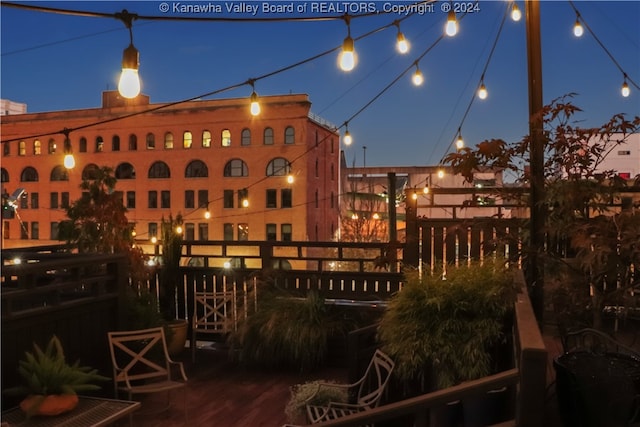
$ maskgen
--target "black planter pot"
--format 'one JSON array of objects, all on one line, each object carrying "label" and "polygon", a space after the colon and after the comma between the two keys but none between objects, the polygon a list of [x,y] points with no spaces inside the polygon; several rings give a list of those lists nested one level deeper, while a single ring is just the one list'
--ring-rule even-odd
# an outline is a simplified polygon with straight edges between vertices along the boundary
[{"label": "black planter pot", "polygon": [[601,354],[584,351],[565,353],[554,360],[554,366],[556,373],[556,389],[560,416],[565,427],[618,427],[627,426],[640,421],[640,360],[625,354],[615,353],[607,353]]}]

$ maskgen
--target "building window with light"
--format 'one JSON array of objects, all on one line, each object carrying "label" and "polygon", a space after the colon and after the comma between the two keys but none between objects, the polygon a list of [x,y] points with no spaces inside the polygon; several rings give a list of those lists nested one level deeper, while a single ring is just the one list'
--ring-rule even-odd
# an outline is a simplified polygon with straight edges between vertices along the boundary
[{"label": "building window with light", "polygon": [[227,147],[231,146],[231,134],[230,130],[226,129],[223,129],[221,133],[221,144],[223,147]]},{"label": "building window with light", "polygon": [[198,240],[202,241],[206,241],[209,240],[208,231],[208,224],[206,223],[199,223],[198,226]]},{"label": "building window with light", "polygon": [[164,149],[173,149],[174,147],[174,138],[172,133],[170,132],[166,132],[164,136]]},{"label": "building window with light", "polygon": [[238,226],[238,233],[237,240],[240,241],[248,241],[249,239],[249,225],[246,223],[239,223]]},{"label": "building window with light", "polygon": [[211,133],[209,130],[204,130],[202,134],[202,147],[205,148],[210,148],[212,140]]},{"label": "building window with light", "polygon": [[233,208],[234,206],[234,191],[232,190],[224,190],[223,193],[223,207],[226,208]]},{"label": "building window with light", "polygon": [[208,169],[206,165],[203,161],[199,160],[192,160],[187,166],[185,170],[185,178],[201,178],[208,177]]},{"label": "building window with light", "polygon": [[150,166],[148,174],[148,178],[156,179],[157,178],[170,178],[170,171],[169,167],[165,162],[161,161],[156,161]]},{"label": "building window with light", "polygon": [[281,208],[291,208],[292,206],[292,189],[288,188],[283,188],[285,189],[281,189]]},{"label": "building window with light", "polygon": [[161,208],[166,209],[170,208],[171,207],[170,202],[170,191],[166,190],[162,190],[161,193]]},{"label": "building window with light", "polygon": [[277,239],[277,226],[278,225],[269,223],[270,224],[266,224],[266,240],[269,241],[276,241]]},{"label": "building window with light", "polygon": [[155,135],[152,133],[148,133],[146,136],[146,147],[148,150],[152,150],[155,149]]},{"label": "building window with light", "polygon": [[137,137],[135,134],[131,134],[130,136],[129,134],[129,140],[128,147],[129,151],[137,151]]},{"label": "building window with light", "polygon": [[52,137],[48,142],[48,153],[51,154],[55,154],[56,150],[56,144],[54,139]]},{"label": "building window with light", "polygon": [[114,135],[112,138],[112,151],[116,152],[119,151],[120,151],[120,138],[118,135]]},{"label": "building window with light", "polygon": [[251,145],[251,131],[248,129],[246,128],[242,130],[241,135],[241,145],[243,146],[247,146]]},{"label": "building window with light", "polygon": [[284,241],[288,242],[292,241],[292,225],[290,224],[281,224],[281,240]]},{"label": "building window with light", "polygon": [[192,147],[193,139],[192,133],[189,131],[185,131],[183,134],[183,148],[188,149],[189,149]]},{"label": "building window with light", "polygon": [[34,155],[41,155],[41,144],[40,140],[36,140],[35,139],[33,149],[34,151]]},{"label": "building window with light", "polygon": [[239,159],[233,159],[226,163],[223,171],[224,177],[244,177],[248,176],[248,168],[246,164],[243,160]]},{"label": "building window with light", "polygon": [[273,145],[274,143],[274,132],[272,128],[268,127],[264,129],[263,140],[263,144],[266,145]]},{"label": "building window with light", "polygon": [[19,144],[19,150],[18,152],[19,156],[25,156],[26,154],[26,142],[24,141],[20,141]]},{"label": "building window with light", "polygon": [[134,209],[136,206],[136,195],[135,191],[127,191],[126,194],[126,207],[129,209]]},{"label": "building window with light", "polygon": [[234,237],[234,225],[231,223],[227,223],[223,224],[223,240],[228,241],[232,241]]},{"label": "building window with light", "polygon": [[104,142],[102,137],[101,136],[97,136],[96,139],[95,144],[96,142],[95,151],[98,152],[103,152],[104,148]]},{"label": "building window with light", "polygon": [[78,150],[79,152],[86,153],[87,151],[87,140],[85,137],[81,137],[79,141],[79,145]]},{"label": "building window with light", "polygon": [[267,189],[266,192],[266,208],[277,208],[277,190],[275,189]]},{"label": "building window with light", "polygon": [[148,208],[153,209],[157,208],[158,206],[157,195],[157,191],[149,191],[148,194]]},{"label": "building window with light", "polygon": [[290,126],[285,129],[285,144],[294,144],[295,142],[295,132],[294,127]]}]

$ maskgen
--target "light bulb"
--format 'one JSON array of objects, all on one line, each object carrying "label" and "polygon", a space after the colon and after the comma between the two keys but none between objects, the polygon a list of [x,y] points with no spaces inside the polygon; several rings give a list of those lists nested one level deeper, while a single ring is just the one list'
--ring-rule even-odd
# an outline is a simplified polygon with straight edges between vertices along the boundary
[{"label": "light bulb", "polygon": [[429,194],[430,190],[428,186],[425,186],[423,190],[424,195],[425,194]]},{"label": "light bulb", "polygon": [[122,71],[118,85],[118,90],[121,96],[131,99],[136,97],[140,92],[140,81],[138,73],[139,63],[139,54],[136,48],[131,43],[123,52]]},{"label": "light bulb", "polygon": [[456,141],[456,148],[459,150],[463,148],[464,148],[464,141],[460,134]]},{"label": "light bulb", "polygon": [[256,116],[260,114],[261,110],[261,109],[260,105],[258,101],[258,97],[255,91],[253,91],[250,98],[251,102],[250,107],[250,111],[253,116]]},{"label": "light bulb", "polygon": [[177,226],[175,230],[177,234],[182,234],[183,232],[183,228],[181,226]]},{"label": "light bulb", "polygon": [[211,217],[211,212],[207,210],[206,212],[205,210],[204,217],[206,219],[210,219]]},{"label": "light bulb", "polygon": [[583,35],[584,31],[584,30],[579,20],[577,18],[573,29],[574,34],[576,37],[580,37]]},{"label": "light bulb", "polygon": [[447,22],[446,24],[445,31],[448,36],[452,37],[456,35],[458,30],[457,20],[456,19],[455,12],[451,9],[448,14]]},{"label": "light bulb", "polygon": [[155,236],[154,235],[151,239],[151,243],[156,244],[157,242],[157,237]]},{"label": "light bulb", "polygon": [[415,86],[419,86],[423,84],[424,80],[424,77],[420,69],[416,69],[412,77],[412,81]]},{"label": "light bulb", "polygon": [[245,207],[245,208],[249,206],[249,203],[248,198],[247,200],[246,198],[242,200],[242,206]]},{"label": "light bulb", "polygon": [[516,22],[520,20],[522,16],[521,12],[516,3],[514,1],[511,12],[511,16],[512,20]]},{"label": "light bulb", "polygon": [[440,169],[441,170],[438,170],[437,174],[438,178],[442,179],[443,178],[445,174],[444,170]]},{"label": "light bulb", "polygon": [[413,195],[412,193],[412,198],[413,200],[417,200],[418,199],[418,195],[417,192],[414,191]]},{"label": "light bulb", "polygon": [[488,94],[488,92],[484,83],[482,83],[479,88],[478,91],[478,97],[483,100],[487,98]]},{"label": "light bulb", "polygon": [[75,167],[75,160],[73,154],[69,153],[66,153],[64,157],[63,164],[66,169],[71,169]]},{"label": "light bulb", "polygon": [[628,97],[630,94],[630,89],[627,82],[625,81],[622,86],[621,89],[621,93],[623,97]]},{"label": "light bulb", "polygon": [[350,132],[347,130],[344,135],[343,139],[343,143],[347,146],[351,145],[353,141]]},{"label": "light bulb", "polygon": [[356,55],[354,49],[354,43],[353,39],[349,36],[347,36],[344,41],[342,51],[339,57],[339,62],[340,68],[344,71],[350,71],[354,69],[356,64]]},{"label": "light bulb", "polygon": [[293,175],[289,174],[287,177],[287,183],[292,184],[294,182],[294,178]]},{"label": "light bulb", "polygon": [[408,53],[409,49],[409,44],[402,32],[399,31],[397,35],[397,42],[396,46],[398,51],[402,54]]}]

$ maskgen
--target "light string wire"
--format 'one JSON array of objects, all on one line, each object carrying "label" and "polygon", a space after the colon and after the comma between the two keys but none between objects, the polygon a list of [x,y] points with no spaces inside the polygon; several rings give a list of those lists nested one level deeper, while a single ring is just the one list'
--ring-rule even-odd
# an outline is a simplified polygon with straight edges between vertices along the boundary
[{"label": "light string wire", "polygon": [[[442,166],[444,159],[449,151],[453,146],[457,138],[460,134],[465,121],[476,98],[478,86],[476,87],[469,103],[465,111],[458,127],[456,133],[447,147],[442,157],[438,163],[438,166]],[[484,80],[485,75],[492,58],[503,28],[510,9],[508,3],[497,33],[481,74],[480,83]]]},{"label": "light string wire", "polygon": [[579,16],[580,20],[591,35],[623,75],[624,78],[635,87],[640,90],[640,86],[628,75],[619,63],[612,54],[606,47],[591,28],[584,18],[580,13],[572,0],[568,0],[568,2],[573,9],[575,13]]}]

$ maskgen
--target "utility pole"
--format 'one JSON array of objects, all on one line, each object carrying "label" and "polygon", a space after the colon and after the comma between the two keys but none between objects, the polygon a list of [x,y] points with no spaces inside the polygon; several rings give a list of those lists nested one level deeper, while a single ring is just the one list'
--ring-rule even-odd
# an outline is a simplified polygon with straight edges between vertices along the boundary
[{"label": "utility pole", "polygon": [[540,113],[543,106],[542,83],[542,69],[540,23],[539,0],[525,0],[528,77],[530,154],[530,244],[528,280],[530,288],[529,290],[533,308],[541,329],[543,324],[544,302],[544,262],[540,255],[544,247],[546,214],[544,179],[544,152],[543,119]]}]

